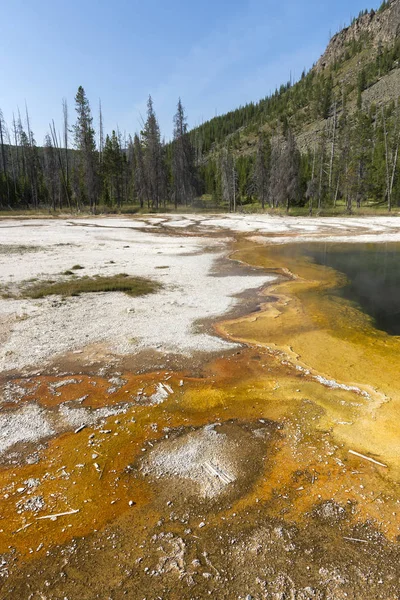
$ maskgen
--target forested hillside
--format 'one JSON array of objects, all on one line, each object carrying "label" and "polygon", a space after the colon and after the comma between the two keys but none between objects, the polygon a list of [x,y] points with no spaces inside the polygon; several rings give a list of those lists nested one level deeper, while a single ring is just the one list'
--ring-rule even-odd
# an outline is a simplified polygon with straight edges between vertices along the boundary
[{"label": "forested hillside", "polygon": [[43,207],[65,210],[115,210],[138,209],[155,210],[190,206],[220,208],[224,210],[291,209],[295,208],[311,213],[315,210],[338,208],[350,212],[359,207],[400,206],[399,147],[400,139],[400,0],[384,2],[377,11],[363,11],[351,25],[334,36],[326,51],[313,68],[295,83],[285,83],[270,96],[213,119],[190,131],[180,99],[175,117],[173,141],[163,143],[153,103],[149,97],[146,120],[141,131],[133,135],[122,136],[119,130],[104,133],[101,105],[95,119],[83,88],[79,87],[75,101],[76,116],[72,119],[65,101],[63,105],[64,122],[60,130],[52,123],[43,147],[39,147],[35,141],[28,109],[23,116],[18,112],[11,123],[5,123],[0,110],[0,204],[3,209],[37,209]]}]

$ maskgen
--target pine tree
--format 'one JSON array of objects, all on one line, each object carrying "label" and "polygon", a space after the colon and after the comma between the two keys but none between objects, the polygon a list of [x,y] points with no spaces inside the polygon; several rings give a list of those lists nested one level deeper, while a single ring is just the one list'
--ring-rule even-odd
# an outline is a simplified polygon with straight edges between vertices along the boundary
[{"label": "pine tree", "polygon": [[95,138],[95,132],[93,128],[93,118],[91,112],[90,105],[85,93],[84,89],[81,85],[78,89],[75,99],[77,118],[76,124],[74,125],[75,145],[80,154],[79,171],[80,188],[81,202],[88,201],[91,209],[94,213],[96,207],[97,187],[95,164],[95,153],[96,149]]},{"label": "pine tree", "polygon": [[104,176],[104,183],[106,190],[106,196],[110,203],[112,205],[116,204],[120,209],[122,204],[122,186],[124,167],[124,161],[119,138],[113,129],[111,137],[107,135],[104,147],[102,168]]},{"label": "pine tree", "polygon": [[195,167],[194,163],[195,157],[194,149],[189,136],[186,118],[183,106],[180,97],[177,106],[177,111],[174,117],[174,135],[172,147],[172,165],[173,193],[175,208],[177,208],[178,204],[185,205],[191,204],[196,192],[195,171]]},{"label": "pine tree", "polygon": [[148,195],[149,188],[146,177],[146,170],[144,161],[143,148],[138,134],[135,134],[133,144],[133,171],[134,189],[134,193],[138,200],[141,208],[144,207],[145,202],[150,203],[150,199]]},{"label": "pine tree", "polygon": [[163,159],[163,148],[161,142],[160,128],[155,113],[152,98],[149,96],[147,107],[147,118],[141,135],[144,152],[144,161],[146,188],[146,195],[154,208],[158,209],[165,198],[165,171]]}]

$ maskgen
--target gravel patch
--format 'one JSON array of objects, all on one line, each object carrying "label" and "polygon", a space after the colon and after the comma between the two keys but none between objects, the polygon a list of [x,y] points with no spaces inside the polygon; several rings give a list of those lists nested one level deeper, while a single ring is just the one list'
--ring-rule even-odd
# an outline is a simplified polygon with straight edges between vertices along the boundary
[{"label": "gravel patch", "polygon": [[129,407],[128,404],[118,407],[108,407],[91,410],[84,408],[71,408],[66,404],[62,404],[59,409],[59,414],[65,422],[68,427],[76,428],[84,425],[87,426],[93,425],[102,420],[114,416],[126,413]]},{"label": "gravel patch", "polygon": [[[93,409],[72,407],[65,403],[60,405],[57,411],[42,408],[32,402],[31,404],[23,405],[13,412],[0,413],[0,455],[5,453],[16,444],[20,443],[37,442],[61,432],[82,427],[89,427],[105,421],[110,417],[125,414],[131,406],[128,402],[118,406]],[[36,487],[38,481],[30,479],[25,482],[30,489]]]},{"label": "gravel patch", "polygon": [[52,435],[55,433],[48,419],[44,410],[34,404],[29,404],[24,406],[16,412],[0,414],[0,454],[5,452],[14,445],[21,442],[35,442]]}]

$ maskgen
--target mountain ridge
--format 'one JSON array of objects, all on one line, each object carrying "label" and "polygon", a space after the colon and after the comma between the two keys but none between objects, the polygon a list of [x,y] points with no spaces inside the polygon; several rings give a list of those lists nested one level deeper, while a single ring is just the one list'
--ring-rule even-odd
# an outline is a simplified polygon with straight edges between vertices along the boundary
[{"label": "mountain ridge", "polygon": [[399,0],[391,0],[390,2],[382,5],[381,9],[368,11],[368,12],[363,11],[349,26],[344,28],[332,37],[325,51],[315,65],[317,71],[323,70],[342,58],[351,42],[362,40],[366,35],[372,41],[376,51],[379,51],[379,45],[388,45],[394,42],[396,38],[400,35],[400,4]]},{"label": "mountain ridge", "polygon": [[[248,138],[238,152],[246,154],[255,150],[254,129],[265,129],[270,121],[271,112],[268,106],[282,100],[285,95],[303,85],[304,79],[310,77],[323,82],[332,75],[334,91],[337,97],[346,93],[350,109],[356,106],[358,79],[363,69],[369,69],[370,76],[361,87],[361,103],[366,104],[387,104],[398,99],[400,93],[400,0],[391,0],[376,10],[364,11],[349,26],[344,28],[331,38],[324,52],[307,74],[303,73],[301,78],[297,83],[286,82],[270,96],[215,117],[192,129],[192,135],[197,138],[206,129],[206,152],[217,149],[215,144],[222,145],[230,138],[239,134],[244,138]],[[286,116],[292,126],[295,134],[303,147],[302,137],[307,136],[307,128],[316,124],[320,119],[303,114],[314,101],[312,85],[308,89],[310,93],[309,102],[305,101],[301,106],[290,106]],[[396,43],[399,47],[393,64],[386,65],[381,69],[370,69],[370,65],[375,62],[379,53],[383,54],[382,61],[391,62],[386,56]],[[332,116],[333,102],[328,116]]]}]

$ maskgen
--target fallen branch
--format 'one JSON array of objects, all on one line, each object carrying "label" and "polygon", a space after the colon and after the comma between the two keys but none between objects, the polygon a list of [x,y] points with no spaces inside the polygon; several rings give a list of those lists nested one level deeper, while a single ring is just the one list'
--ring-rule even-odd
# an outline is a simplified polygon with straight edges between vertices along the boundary
[{"label": "fallen branch", "polygon": [[19,532],[24,530],[32,525],[34,523],[28,523],[26,524],[17,530],[13,532],[15,534]]},{"label": "fallen branch", "polygon": [[388,465],[385,464],[377,461],[365,455],[364,455],[352,450],[349,450],[349,453],[356,456],[364,459],[379,466],[386,468],[388,468]]},{"label": "fallen branch", "polygon": [[234,482],[235,478],[233,476],[219,468],[209,462],[205,462],[204,465],[205,470],[211,475],[217,477],[226,485],[227,485]]},{"label": "fallen branch", "polygon": [[367,540],[365,540],[356,538],[348,537],[344,537],[345,540],[350,541],[362,543],[371,543]]},{"label": "fallen branch", "polygon": [[78,513],[80,510],[81,509],[78,509],[70,511],[51,515],[42,516],[35,518],[38,520],[42,520],[47,519],[56,520],[58,517],[70,515]]}]

